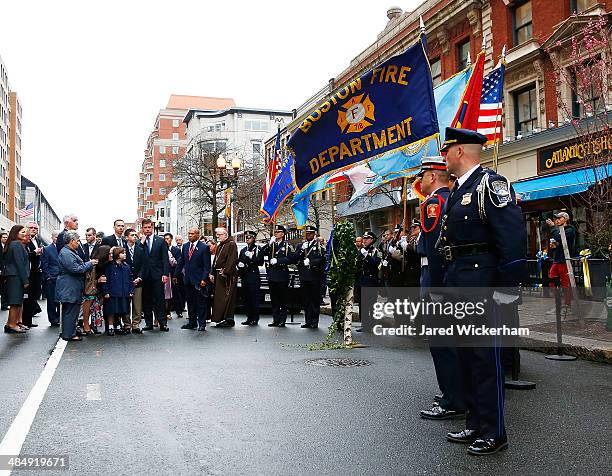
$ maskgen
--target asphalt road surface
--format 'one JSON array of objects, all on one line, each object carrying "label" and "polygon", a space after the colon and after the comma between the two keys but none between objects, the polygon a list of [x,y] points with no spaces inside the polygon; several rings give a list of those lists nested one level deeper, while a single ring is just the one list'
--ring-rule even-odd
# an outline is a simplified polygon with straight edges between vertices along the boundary
[{"label": "asphalt road surface", "polygon": [[[355,334],[367,349],[310,351],[303,344],[323,341],[327,329],[309,330],[290,325],[283,329],[267,328],[268,319],[263,317],[259,327],[211,328],[205,333],[178,329],[186,320],[171,320],[169,333],[152,332],[128,336],[97,336],[67,345],[21,448],[22,455],[70,455],[70,474],[243,475],[336,474],[382,475],[425,474],[608,474],[612,465],[611,435],[612,367],[584,361],[560,362],[545,360],[542,354],[522,351],[522,378],[538,383],[534,391],[507,391],[506,415],[510,445],[507,451],[488,457],[468,457],[465,446],[446,442],[445,432],[463,427],[461,421],[432,422],[420,419],[417,412],[428,405],[437,389],[429,350],[409,338],[384,338]],[[0,438],[6,434],[41,373],[57,341],[57,330],[49,328],[43,315],[35,320],[41,325],[24,336],[4,335],[0,336],[0,377],[1,385]],[[307,358],[342,357],[368,360],[369,366],[353,368],[321,367],[306,364]],[[12,474],[67,474],[63,471],[16,471]]]}]

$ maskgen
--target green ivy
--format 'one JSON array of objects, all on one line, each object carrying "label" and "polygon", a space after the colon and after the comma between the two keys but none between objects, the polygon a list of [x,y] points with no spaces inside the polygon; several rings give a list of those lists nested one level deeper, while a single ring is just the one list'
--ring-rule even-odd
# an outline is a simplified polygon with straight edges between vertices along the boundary
[{"label": "green ivy", "polygon": [[326,341],[329,342],[334,336],[338,327],[342,329],[347,302],[347,295],[350,289],[354,286],[358,253],[355,243],[356,234],[354,225],[350,222],[346,221],[340,221],[335,226],[333,232],[332,246],[330,259],[331,261],[328,273],[328,283],[330,295],[337,297],[333,312],[332,320]]}]

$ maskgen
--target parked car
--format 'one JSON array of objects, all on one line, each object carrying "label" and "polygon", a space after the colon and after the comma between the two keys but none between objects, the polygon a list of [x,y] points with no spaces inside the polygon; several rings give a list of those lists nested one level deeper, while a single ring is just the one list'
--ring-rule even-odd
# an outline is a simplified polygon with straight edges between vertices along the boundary
[{"label": "parked car", "polygon": [[[296,266],[289,265],[290,278],[289,287],[288,310],[290,315],[299,314],[302,309],[302,298],[298,271]],[[260,312],[265,313],[271,312],[271,301],[265,263],[259,267],[261,283],[260,292]],[[244,313],[244,302],[242,296],[242,285],[240,277],[237,284],[238,297],[237,304],[237,313]],[[246,247],[246,243],[237,243],[239,255],[241,250]]]}]

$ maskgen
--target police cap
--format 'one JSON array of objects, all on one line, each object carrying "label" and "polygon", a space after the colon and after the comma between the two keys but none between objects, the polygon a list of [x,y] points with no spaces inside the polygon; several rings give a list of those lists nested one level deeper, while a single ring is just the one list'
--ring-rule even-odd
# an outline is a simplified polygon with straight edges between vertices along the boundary
[{"label": "police cap", "polygon": [[304,229],[306,233],[307,232],[311,232],[316,233],[318,230],[315,226],[311,225],[306,225]]},{"label": "police cap", "polygon": [[245,238],[256,238],[257,234],[255,231],[245,231]]},{"label": "police cap", "polygon": [[488,140],[486,136],[475,131],[466,129],[447,127],[446,130],[445,140],[440,149],[441,152],[447,151],[452,145],[467,144],[475,144],[484,145]]},{"label": "police cap", "polygon": [[287,232],[286,228],[282,225],[276,225],[274,229],[274,232],[282,232],[286,234]]},{"label": "police cap", "polygon": [[363,238],[370,238],[374,240],[376,240],[377,237],[376,236],[373,232],[369,231],[367,231],[362,234]]}]

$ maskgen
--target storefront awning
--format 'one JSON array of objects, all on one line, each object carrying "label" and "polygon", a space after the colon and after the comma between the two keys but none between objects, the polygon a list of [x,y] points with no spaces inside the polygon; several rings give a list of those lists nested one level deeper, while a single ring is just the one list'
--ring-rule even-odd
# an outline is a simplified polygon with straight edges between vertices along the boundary
[{"label": "storefront awning", "polygon": [[600,180],[612,177],[612,164],[608,164],[595,167],[585,168],[564,173],[546,176],[514,183],[513,187],[518,196],[521,201],[537,200],[555,197],[565,196],[583,192]]}]

